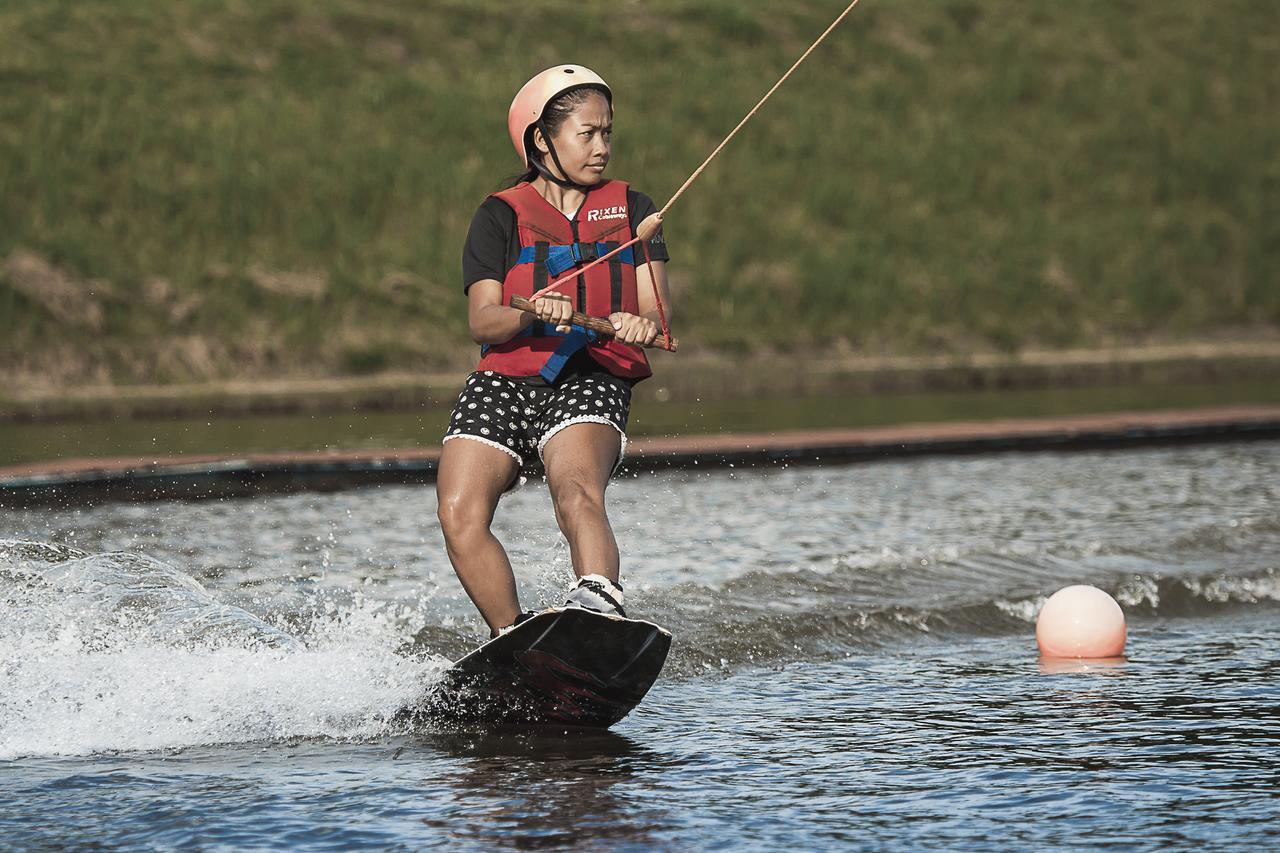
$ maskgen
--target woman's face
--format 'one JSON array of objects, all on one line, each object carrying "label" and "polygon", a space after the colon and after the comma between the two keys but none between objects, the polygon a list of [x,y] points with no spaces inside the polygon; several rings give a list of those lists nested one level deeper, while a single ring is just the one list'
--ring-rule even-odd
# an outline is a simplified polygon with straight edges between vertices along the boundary
[{"label": "woman's face", "polygon": [[[560,162],[567,174],[562,176],[575,183],[587,186],[594,186],[603,180],[603,173],[610,158],[612,114],[608,101],[601,93],[593,91],[587,97],[554,133],[553,142]],[[534,143],[544,155],[543,162],[554,171],[555,163],[549,156],[545,140],[540,132],[534,132]]]}]

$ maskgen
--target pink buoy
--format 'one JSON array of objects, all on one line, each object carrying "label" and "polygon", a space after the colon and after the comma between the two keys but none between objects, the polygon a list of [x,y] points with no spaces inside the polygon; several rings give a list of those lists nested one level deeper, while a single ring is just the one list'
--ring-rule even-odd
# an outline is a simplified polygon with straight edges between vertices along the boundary
[{"label": "pink buoy", "polygon": [[1117,602],[1105,591],[1089,585],[1073,585],[1059,590],[1047,600],[1037,619],[1036,636],[1041,654],[1047,657],[1062,658],[1113,658],[1122,655],[1126,642],[1126,622],[1123,612]]}]

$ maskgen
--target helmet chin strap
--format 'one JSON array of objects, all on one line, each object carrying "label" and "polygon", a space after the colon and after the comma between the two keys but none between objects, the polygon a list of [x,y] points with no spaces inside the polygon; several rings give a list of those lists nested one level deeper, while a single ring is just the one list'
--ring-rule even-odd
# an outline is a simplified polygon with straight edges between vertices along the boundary
[{"label": "helmet chin strap", "polygon": [[[552,173],[538,157],[529,157],[530,162],[542,177],[564,188],[587,192],[593,187],[574,182],[566,178],[562,178]],[[545,123],[540,119],[535,126],[541,131],[549,153],[555,165],[562,175],[567,175],[567,171],[561,163]]]}]

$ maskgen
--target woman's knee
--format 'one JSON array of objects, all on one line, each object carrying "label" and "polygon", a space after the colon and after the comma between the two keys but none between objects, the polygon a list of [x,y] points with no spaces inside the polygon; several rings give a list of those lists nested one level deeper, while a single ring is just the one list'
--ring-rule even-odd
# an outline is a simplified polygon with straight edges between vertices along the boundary
[{"label": "woman's knee", "polygon": [[446,539],[464,537],[469,534],[488,530],[493,519],[493,508],[487,501],[471,496],[455,494],[440,494],[438,498],[437,516]]}]

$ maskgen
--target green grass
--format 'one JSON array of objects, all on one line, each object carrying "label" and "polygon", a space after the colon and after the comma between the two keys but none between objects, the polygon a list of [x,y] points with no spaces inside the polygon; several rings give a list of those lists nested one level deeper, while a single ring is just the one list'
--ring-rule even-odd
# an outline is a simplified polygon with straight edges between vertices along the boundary
[{"label": "green grass", "polygon": [[[558,1],[411,0],[112,0],[0,2],[0,261],[18,249],[39,254],[73,280],[106,279],[97,329],[62,321],[0,274],[0,373],[10,378],[163,382],[226,376],[320,375],[456,367],[471,358],[457,258],[472,211],[517,166],[505,135],[505,110],[515,88],[536,69],[567,59],[593,66],[615,85],[618,103],[613,176],[628,178],[661,203],[844,4],[654,0],[599,9]],[[671,212],[668,227],[682,338],[691,348],[813,353],[822,342],[877,353],[959,352],[1244,334],[1280,325],[1280,23],[1267,0],[1041,3],[1009,0],[865,0]],[[308,296],[262,286],[272,273],[297,273],[321,284]],[[566,27],[577,33],[573,55],[562,52]]]}]

